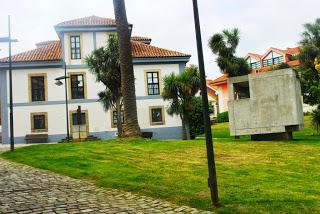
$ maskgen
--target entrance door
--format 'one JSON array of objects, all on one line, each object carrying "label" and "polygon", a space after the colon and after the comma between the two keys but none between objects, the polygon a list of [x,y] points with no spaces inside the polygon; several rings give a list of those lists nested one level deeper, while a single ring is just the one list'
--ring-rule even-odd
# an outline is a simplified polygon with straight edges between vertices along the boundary
[{"label": "entrance door", "polygon": [[88,131],[87,116],[86,112],[82,112],[81,115],[81,120],[78,120],[77,115],[77,113],[72,113],[72,123],[71,128],[72,138],[75,139],[81,140],[82,139],[86,139],[88,135]]}]

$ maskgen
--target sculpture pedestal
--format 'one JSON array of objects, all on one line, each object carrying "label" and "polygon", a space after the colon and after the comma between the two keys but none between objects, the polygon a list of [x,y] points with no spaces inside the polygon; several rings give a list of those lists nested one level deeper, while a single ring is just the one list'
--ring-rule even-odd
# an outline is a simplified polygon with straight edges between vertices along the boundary
[{"label": "sculpture pedestal", "polygon": [[256,141],[289,141],[293,139],[293,137],[292,132],[286,132],[282,133],[275,133],[265,134],[251,135],[251,140]]}]

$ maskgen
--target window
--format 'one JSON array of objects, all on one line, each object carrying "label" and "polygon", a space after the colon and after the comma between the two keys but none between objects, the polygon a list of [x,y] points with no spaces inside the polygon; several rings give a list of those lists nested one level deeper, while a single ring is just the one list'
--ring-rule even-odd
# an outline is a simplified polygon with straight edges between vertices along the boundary
[{"label": "window", "polygon": [[29,102],[37,102],[46,101],[48,97],[47,77],[47,74],[45,73],[33,73],[28,74],[28,90]]},{"label": "window", "polygon": [[31,101],[33,102],[40,101],[44,101],[46,100],[45,91],[45,76],[31,76],[29,81],[31,82]]},{"label": "window", "polygon": [[84,112],[81,113],[81,118],[78,118],[78,114],[76,113],[72,113],[72,125],[82,125],[86,124],[86,113]]},{"label": "window", "polygon": [[47,113],[32,113],[31,116],[31,126],[32,132],[47,132],[48,130],[48,128]]},{"label": "window", "polygon": [[161,125],[165,124],[164,117],[164,108],[162,107],[150,107],[150,113],[149,111],[150,117],[150,121],[151,125]]},{"label": "window", "polygon": [[83,74],[72,74],[70,75],[71,87],[71,99],[84,99],[85,97],[85,81],[84,79],[85,75]]},{"label": "window", "polygon": [[148,72],[146,73],[147,77],[147,87],[148,95],[158,95],[160,94],[159,81],[159,72],[155,71],[157,72]]},{"label": "window", "polygon": [[234,99],[236,100],[250,98],[250,94],[249,83],[247,80],[246,82],[242,82],[236,83],[233,84],[234,92]]},{"label": "window", "polygon": [[[112,126],[113,128],[117,126],[117,112],[118,111],[114,110],[112,112]],[[121,123],[124,124],[124,113],[125,112],[121,111]]]},{"label": "window", "polygon": [[81,51],[80,36],[72,36],[70,37],[71,51],[71,59],[81,59]]}]

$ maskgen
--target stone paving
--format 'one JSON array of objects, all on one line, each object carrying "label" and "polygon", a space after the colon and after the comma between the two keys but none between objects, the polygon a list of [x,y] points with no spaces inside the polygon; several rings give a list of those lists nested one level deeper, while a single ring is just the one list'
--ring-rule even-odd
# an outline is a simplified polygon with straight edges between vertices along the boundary
[{"label": "stone paving", "polygon": [[[5,151],[9,151],[10,149],[10,144],[4,144],[0,143],[0,153]],[[19,148],[32,145],[34,144],[17,144],[16,143],[15,148]]]},{"label": "stone paving", "polygon": [[164,201],[117,190],[104,188],[99,188],[89,183],[64,176],[59,175],[54,173],[7,161],[0,158],[0,213],[37,214],[44,213],[48,214],[59,213],[127,213],[164,213],[168,214],[175,213],[211,213],[184,206],[178,206]]}]

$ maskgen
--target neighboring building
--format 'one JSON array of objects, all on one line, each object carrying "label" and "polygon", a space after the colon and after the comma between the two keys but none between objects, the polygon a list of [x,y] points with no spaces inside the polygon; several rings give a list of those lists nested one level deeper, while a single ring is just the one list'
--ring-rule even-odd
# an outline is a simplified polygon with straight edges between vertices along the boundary
[{"label": "neighboring building", "polygon": [[[116,25],[113,19],[92,16],[64,22],[54,26],[60,41],[49,41],[38,43],[36,49],[21,53],[13,56],[13,90],[15,143],[25,143],[25,136],[32,134],[48,134],[48,142],[58,141],[66,137],[66,120],[64,87],[58,87],[55,83],[55,78],[65,75],[63,65],[66,61],[68,76],[68,91],[70,123],[69,124],[72,136],[78,139],[76,109],[80,104],[82,111],[83,134],[81,132],[81,139],[91,135],[103,139],[114,138],[116,134],[117,113],[113,110],[106,112],[98,101],[97,92],[104,90],[104,85],[96,82],[94,77],[85,64],[84,58],[95,49],[104,46],[108,38],[116,35]],[[181,121],[179,117],[168,115],[165,109],[168,104],[160,96],[162,89],[162,78],[172,72],[177,73],[181,72],[190,58],[190,55],[157,47],[150,45],[152,39],[144,37],[132,37],[132,52],[136,85],[137,107],[139,124],[143,131],[152,131],[155,138],[181,138]],[[2,142],[9,143],[9,105],[8,58],[0,59],[0,87],[2,130]]]},{"label": "neighboring building", "polygon": [[[285,62],[291,67],[294,67],[300,65],[300,63],[296,56],[299,54],[300,47],[293,48],[287,48],[286,50],[282,50],[277,48],[271,48],[263,55],[252,53],[248,53],[245,58],[250,66],[252,70],[252,74],[256,73],[265,72],[273,70],[275,65],[278,65]],[[219,98],[219,112],[223,112],[228,111],[228,87],[227,80],[228,78],[226,74],[225,74],[214,80],[209,85],[217,87],[217,91]]]},{"label": "neighboring building", "polygon": [[213,107],[213,113],[211,114],[211,118],[216,118],[219,110],[218,109],[218,102],[219,98],[217,93],[216,91],[216,87],[210,85],[211,80],[207,80],[207,89],[208,99],[209,103],[211,103]]},{"label": "neighboring building", "polygon": [[[212,120],[216,118],[218,113],[218,96],[215,87],[208,84],[212,81],[210,80],[206,80],[207,86],[207,93],[208,101],[213,107],[213,112],[210,116],[210,117]],[[199,92],[195,95],[197,96],[201,96],[201,90],[199,90]]]}]

